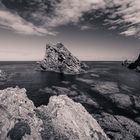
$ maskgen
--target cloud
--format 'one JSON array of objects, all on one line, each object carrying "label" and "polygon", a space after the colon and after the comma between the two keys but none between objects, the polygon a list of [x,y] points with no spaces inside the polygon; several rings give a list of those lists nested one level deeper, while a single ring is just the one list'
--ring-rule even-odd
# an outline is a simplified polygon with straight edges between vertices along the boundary
[{"label": "cloud", "polygon": [[[92,27],[89,23],[82,26],[80,22],[83,17],[86,12],[87,13],[91,12],[90,16],[92,16],[88,19],[93,20],[92,24],[94,25],[95,20],[100,19],[103,21],[102,25],[107,25],[109,30],[116,30],[120,31],[120,34],[128,36],[140,36],[140,0],[29,0],[2,0],[3,6],[7,7],[8,11],[1,11],[0,14],[0,23],[3,28],[9,28],[15,31],[15,32],[27,34],[35,34],[42,35],[49,34],[54,35],[54,32],[51,31],[55,30],[55,26],[56,27],[62,26],[71,23],[75,25],[81,25],[81,29],[82,30],[88,29]],[[95,14],[96,10],[98,12]]]},{"label": "cloud", "polygon": [[30,34],[35,35],[40,35],[49,34],[53,35],[54,34],[50,32],[45,29],[46,28],[38,27],[35,26],[31,23],[26,21],[16,14],[13,14],[8,11],[0,11],[0,27],[3,28],[9,29],[21,34],[32,35]]},{"label": "cloud", "polygon": [[[113,12],[110,10],[108,10],[109,16],[107,17],[109,18],[104,20],[105,22],[111,25],[120,27],[122,31],[123,32],[119,33],[127,36],[140,36],[140,1],[138,0],[111,0],[110,6],[109,4],[108,6],[107,4],[106,9],[109,9],[111,7],[115,9]],[[116,9],[114,8],[117,7]],[[118,17],[120,18],[115,18]]]},{"label": "cloud", "polygon": [[84,12],[87,12],[94,9],[96,10],[100,8],[104,7],[105,3],[104,4],[104,0],[61,0],[61,2],[56,5],[54,12],[54,16],[52,16],[49,20],[48,25],[49,23],[49,26],[53,27],[66,24],[71,23],[78,23],[80,18],[82,17]]},{"label": "cloud", "polygon": [[103,7],[105,4],[104,0],[62,0],[45,0],[47,1],[39,0],[29,0],[31,1],[23,0],[27,2],[26,3],[21,0],[22,1],[12,0],[3,0],[3,5],[4,3],[7,8],[17,11],[20,16],[29,21],[34,23],[35,24],[40,25],[44,27],[56,27],[70,23],[78,23],[84,12],[87,12],[93,9],[97,9]]},{"label": "cloud", "polygon": [[137,28],[133,27],[129,27],[126,31],[120,33],[125,35],[128,36],[134,36],[138,34]]}]

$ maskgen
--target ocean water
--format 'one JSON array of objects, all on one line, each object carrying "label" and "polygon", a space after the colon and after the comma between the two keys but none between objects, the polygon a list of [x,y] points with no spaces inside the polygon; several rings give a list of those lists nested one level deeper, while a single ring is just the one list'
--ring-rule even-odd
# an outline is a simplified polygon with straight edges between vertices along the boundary
[{"label": "ocean water", "polygon": [[[41,104],[46,105],[48,102],[49,98],[52,94],[47,94],[41,90],[47,87],[51,88],[53,86],[69,88],[72,87],[76,87],[75,90],[79,91],[86,96],[94,100],[106,108],[112,106],[100,96],[94,90],[90,90],[93,88],[97,90],[99,91],[97,92],[106,92],[107,89],[110,92],[121,92],[119,93],[134,95],[139,96],[140,94],[140,73],[134,72],[136,71],[129,70],[121,65],[121,62],[84,62],[90,67],[87,71],[87,73],[73,76],[69,75],[61,75],[57,73],[53,72],[44,72],[38,71],[36,70],[37,66],[36,62],[0,62],[0,69],[4,70],[8,75],[7,81],[4,81],[0,82],[0,89],[3,89],[9,87],[13,87],[18,86],[21,88],[26,88],[28,97],[33,101],[36,106],[43,105]],[[88,109],[92,111],[92,107],[89,108],[85,105]]]}]

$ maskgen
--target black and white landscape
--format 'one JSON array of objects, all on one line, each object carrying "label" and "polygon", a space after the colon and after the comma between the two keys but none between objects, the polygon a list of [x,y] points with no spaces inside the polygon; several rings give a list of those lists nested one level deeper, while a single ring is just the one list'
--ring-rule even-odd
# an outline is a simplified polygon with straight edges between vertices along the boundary
[{"label": "black and white landscape", "polygon": [[140,140],[140,45],[140,0],[29,0],[0,0],[0,140]]}]

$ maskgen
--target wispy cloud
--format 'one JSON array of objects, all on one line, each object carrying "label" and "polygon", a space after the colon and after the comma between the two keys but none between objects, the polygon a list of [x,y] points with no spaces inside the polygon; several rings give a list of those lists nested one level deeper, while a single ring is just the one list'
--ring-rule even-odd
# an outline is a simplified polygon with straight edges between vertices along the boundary
[{"label": "wispy cloud", "polygon": [[[128,36],[140,36],[140,0],[50,0],[46,1],[38,0],[39,1],[35,0],[26,1],[26,4],[23,4],[23,1],[11,0],[13,1],[6,0],[2,0],[3,4],[7,7],[9,11],[0,11],[0,21],[1,27],[2,27],[14,30],[15,32],[27,34],[33,34],[42,35],[49,34],[53,35],[55,33],[51,31],[49,31],[54,29],[59,26],[65,25],[71,23],[77,24],[79,28],[79,24],[81,20],[81,19],[85,13],[90,11],[94,11],[91,18],[94,17],[93,19],[100,18],[100,16],[93,14],[97,10],[101,10],[103,15],[107,15],[103,23],[101,24],[105,25],[105,24],[109,26],[109,29],[113,30],[116,29],[121,28],[121,30],[120,34],[122,34]],[[91,27],[92,26],[88,24],[88,26],[86,25],[82,25],[81,30],[89,29],[87,26]],[[10,12],[11,10],[17,12],[16,14]]]},{"label": "wispy cloud", "polygon": [[[140,36],[140,1],[138,0],[111,0],[110,3],[108,3],[106,7],[107,9],[111,8],[110,9],[114,7],[115,9],[114,11],[114,8],[112,13],[112,10],[108,10],[108,13],[110,13],[107,20],[106,18],[105,21],[105,22],[111,25],[115,26],[119,26],[120,28],[120,25],[122,30],[124,30],[119,34],[122,34],[128,36]],[[118,18],[115,17],[120,17]],[[118,8],[115,8],[116,7]]]},{"label": "wispy cloud", "polygon": [[0,11],[0,27],[12,30],[18,33],[30,35],[32,34],[33,35],[40,35],[49,34],[53,35],[54,34],[50,32],[45,29],[46,28],[38,27],[35,26],[31,23],[26,21],[16,14],[13,14],[8,11]]},{"label": "wispy cloud", "polygon": [[55,32],[52,32],[48,30],[44,27],[40,26],[36,26],[31,22],[28,21],[24,18],[19,15],[17,11],[11,12],[10,9],[6,8],[4,4],[3,5],[1,1],[0,2],[0,27],[6,29],[11,30],[17,33],[28,35],[37,35],[42,36],[47,34],[51,35],[55,35]]},{"label": "wispy cloud", "polygon": [[49,20],[48,24],[53,27],[70,23],[78,23],[80,19],[83,15],[84,12],[87,12],[93,9],[97,10],[98,9],[104,7],[105,3],[104,4],[104,0],[61,0],[61,2],[56,5],[54,12],[54,16],[52,16]]}]

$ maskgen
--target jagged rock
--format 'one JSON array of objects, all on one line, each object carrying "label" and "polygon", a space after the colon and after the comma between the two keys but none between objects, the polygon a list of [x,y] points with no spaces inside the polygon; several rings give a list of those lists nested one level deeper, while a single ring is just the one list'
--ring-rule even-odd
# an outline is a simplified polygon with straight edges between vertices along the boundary
[{"label": "jagged rock", "polygon": [[4,90],[0,90],[0,140],[47,140],[84,140],[109,140],[109,139],[94,118],[86,111],[82,105],[73,101],[66,96],[65,95],[57,96],[52,96],[48,105],[49,106],[43,106],[36,108],[31,100],[28,99],[26,94],[26,90],[24,89],[20,89],[17,87],[15,88],[8,88]]},{"label": "jagged rock", "polygon": [[40,132],[42,128],[41,125],[42,125],[42,121],[38,118],[37,117],[35,111],[34,112],[35,107],[32,101],[31,101],[27,98],[26,91],[25,89],[20,89],[17,87],[15,88],[9,88],[4,90],[0,90],[0,140],[9,140],[11,137],[11,140],[22,140],[19,138],[23,138],[23,140],[41,140],[41,137]]},{"label": "jagged rock", "polygon": [[111,139],[112,140],[133,140],[140,139],[140,125],[137,124],[137,123],[130,119],[123,116],[117,115],[113,115],[106,113],[102,112],[104,113],[93,115],[97,120],[99,124],[103,127],[106,133]]},{"label": "jagged rock", "polygon": [[45,71],[53,71],[58,72],[64,74],[79,74],[85,72],[85,70],[84,70],[87,66],[83,63],[79,61],[76,57],[72,55],[70,51],[66,48],[65,47],[62,43],[58,43],[55,45],[49,45],[47,44],[46,48],[46,52],[44,60],[43,60],[38,64],[40,64],[40,68]]},{"label": "jagged rock", "polygon": [[8,132],[7,137],[10,137],[11,140],[21,140],[22,138],[25,134],[30,135],[31,134],[31,130],[29,125],[28,124],[28,123],[23,122],[19,122],[15,124],[14,128],[13,128]]},{"label": "jagged rock", "polygon": [[44,135],[43,139],[54,140],[54,139],[57,140],[107,140],[109,139],[98,124],[95,119],[92,118],[92,117],[85,109],[82,105],[73,101],[66,96],[65,95],[61,95],[59,96],[55,96],[51,97],[49,102],[48,106],[42,106],[37,109],[38,115],[42,120],[43,120],[45,129],[42,131],[43,137]]},{"label": "jagged rock", "polygon": [[0,81],[5,81],[7,79],[7,75],[4,71],[0,70]]}]

